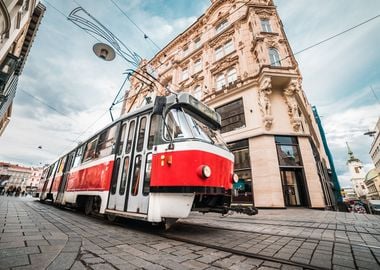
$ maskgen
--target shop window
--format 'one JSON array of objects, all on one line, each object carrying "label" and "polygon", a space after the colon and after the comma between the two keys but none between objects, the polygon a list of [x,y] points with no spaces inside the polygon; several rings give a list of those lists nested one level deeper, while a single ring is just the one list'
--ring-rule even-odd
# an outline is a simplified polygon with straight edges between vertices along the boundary
[{"label": "shop window", "polygon": [[221,116],[221,120],[222,124],[221,133],[223,133],[235,130],[241,128],[245,127],[245,121],[244,108],[243,101],[241,98],[232,102],[217,108],[216,107],[216,112],[218,112]]},{"label": "shop window", "polygon": [[299,152],[298,146],[298,142],[296,137],[279,136],[275,136],[275,140],[277,149],[278,157],[280,166],[289,166],[293,167],[302,166],[302,164]]},{"label": "shop window", "polygon": [[234,155],[235,159],[234,166],[234,171],[238,176],[239,179],[238,182],[233,184],[232,197],[232,203],[253,203],[252,184],[251,164],[250,159],[249,151],[248,140],[242,140],[235,142],[228,144],[228,148],[231,150]]}]

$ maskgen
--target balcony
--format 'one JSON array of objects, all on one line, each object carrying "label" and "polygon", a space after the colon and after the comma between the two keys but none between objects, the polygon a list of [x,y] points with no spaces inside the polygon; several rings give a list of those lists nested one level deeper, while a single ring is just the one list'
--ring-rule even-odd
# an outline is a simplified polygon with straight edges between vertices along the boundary
[{"label": "balcony", "polygon": [[0,65],[0,92],[1,94],[4,90],[9,80],[13,75],[15,71],[18,66],[19,62],[19,58],[13,55],[8,53],[7,57],[5,59]]}]

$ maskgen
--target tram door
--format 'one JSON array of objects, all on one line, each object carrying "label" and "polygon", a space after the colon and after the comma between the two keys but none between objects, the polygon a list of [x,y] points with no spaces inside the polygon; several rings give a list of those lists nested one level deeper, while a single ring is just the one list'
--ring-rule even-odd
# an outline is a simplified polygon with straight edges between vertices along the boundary
[{"label": "tram door", "polygon": [[142,194],[142,185],[144,177],[144,173],[142,169],[145,165],[146,155],[146,133],[149,115],[144,115],[130,119],[122,123],[120,136],[120,141],[118,146],[114,168],[113,177],[111,184],[110,196],[108,204],[108,208],[113,210],[134,212],[141,213],[147,213],[148,197]]},{"label": "tram door", "polygon": [[63,172],[61,173],[63,173],[60,184],[59,184],[57,197],[56,201],[60,203],[62,202],[63,196],[68,178],[69,171],[71,168],[73,159],[75,155],[75,151],[72,151],[67,157],[64,167]]}]

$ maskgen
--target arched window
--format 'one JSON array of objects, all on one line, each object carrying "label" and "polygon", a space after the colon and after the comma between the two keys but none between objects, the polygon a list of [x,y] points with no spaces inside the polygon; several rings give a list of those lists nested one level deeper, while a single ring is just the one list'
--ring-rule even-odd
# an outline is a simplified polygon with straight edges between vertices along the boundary
[{"label": "arched window", "polygon": [[219,74],[218,76],[217,74],[216,81],[216,88],[217,90],[221,90],[225,84],[225,79],[224,74]]},{"label": "arched window", "polygon": [[202,95],[202,90],[200,85],[197,85],[194,89],[193,96],[199,100],[201,99]]},{"label": "arched window", "polygon": [[281,66],[281,64],[279,54],[277,50],[278,49],[273,48],[269,48],[269,53],[270,65],[273,66]]},{"label": "arched window", "polygon": [[230,83],[231,83],[237,80],[237,73],[235,68],[231,69],[227,72],[227,82]]}]

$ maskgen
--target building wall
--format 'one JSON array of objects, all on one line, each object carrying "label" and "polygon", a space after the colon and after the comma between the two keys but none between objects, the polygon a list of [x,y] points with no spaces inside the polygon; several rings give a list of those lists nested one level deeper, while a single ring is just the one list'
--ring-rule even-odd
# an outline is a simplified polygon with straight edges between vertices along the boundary
[{"label": "building wall", "polygon": [[0,136],[4,131],[10,120],[12,112],[12,104],[16,91],[18,79],[24,65],[33,40],[44,12],[46,8],[37,0],[9,0],[5,1],[0,1]]},{"label": "building wall", "polygon": [[[294,169],[304,180],[308,202],[305,206],[321,208],[334,204],[323,193],[320,175],[324,175],[324,179],[329,179],[327,172],[330,166],[311,107],[302,88],[302,78],[274,5],[271,0],[252,0],[243,3],[236,0],[215,0],[201,17],[192,25],[168,44],[149,61],[142,61],[138,72],[148,72],[152,69],[160,82],[154,92],[156,96],[169,94],[164,87],[168,87],[173,90],[190,92],[211,107],[216,109],[235,100],[242,98],[245,124],[223,133],[223,138],[229,143],[243,139],[249,139],[249,146],[253,183],[254,202],[257,207],[284,207],[284,189],[282,183],[275,136],[281,135],[296,138],[303,164]],[[138,107],[146,96],[152,95],[149,83],[143,83],[135,77],[131,77],[131,89],[127,92],[122,111],[122,115]],[[318,169],[314,156],[319,156],[320,169]],[[196,64],[200,59],[202,67],[198,71]],[[220,83],[224,77],[224,86]],[[197,89],[201,89],[199,97]],[[273,55],[273,48],[277,52]],[[271,29],[267,28],[269,23]]]},{"label": "building wall", "polygon": [[16,189],[16,188],[20,187],[22,191],[26,191],[30,188],[37,187],[39,183],[42,174],[43,168],[39,167],[35,167],[21,166],[17,164],[8,163],[0,162],[0,180],[5,179],[8,181],[5,185],[0,182],[0,186],[5,186],[5,190],[12,186]]},{"label": "building wall", "polygon": [[380,172],[380,117],[378,120],[374,132],[375,130],[374,139],[372,145],[371,144],[370,154],[376,169],[379,174]]}]

